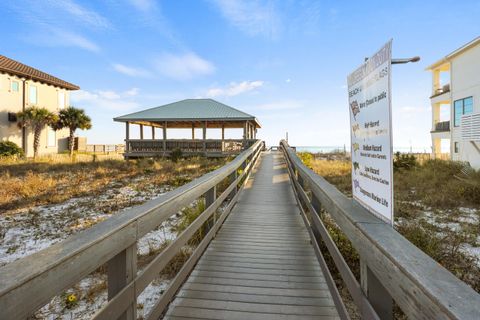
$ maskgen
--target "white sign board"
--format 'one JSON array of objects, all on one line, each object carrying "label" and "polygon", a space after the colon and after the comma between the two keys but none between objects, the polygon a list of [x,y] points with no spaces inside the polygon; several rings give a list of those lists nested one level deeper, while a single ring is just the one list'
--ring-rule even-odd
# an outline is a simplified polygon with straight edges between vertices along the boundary
[{"label": "white sign board", "polygon": [[352,182],[352,192],[355,199],[375,215],[387,222],[393,224],[393,179],[392,146],[391,103],[390,93],[391,69],[391,49],[392,41],[389,42],[357,69],[348,76],[348,85],[351,134]]}]

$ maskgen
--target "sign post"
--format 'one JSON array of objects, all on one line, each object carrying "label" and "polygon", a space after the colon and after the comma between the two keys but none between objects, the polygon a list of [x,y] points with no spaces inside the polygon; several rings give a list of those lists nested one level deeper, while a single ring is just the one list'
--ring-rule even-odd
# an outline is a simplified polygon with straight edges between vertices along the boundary
[{"label": "sign post", "polygon": [[349,107],[351,130],[352,192],[353,198],[375,215],[393,226],[393,178],[392,145],[391,96],[391,51],[392,41],[390,40],[376,53],[348,76]]}]

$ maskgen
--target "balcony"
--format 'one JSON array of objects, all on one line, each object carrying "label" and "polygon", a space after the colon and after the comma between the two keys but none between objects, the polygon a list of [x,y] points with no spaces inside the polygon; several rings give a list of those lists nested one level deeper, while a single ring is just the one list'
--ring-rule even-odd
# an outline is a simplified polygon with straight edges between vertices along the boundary
[{"label": "balcony", "polygon": [[434,91],[430,99],[434,98],[443,94],[446,93],[450,92],[450,84],[446,84],[439,88],[434,89]]},{"label": "balcony", "polygon": [[435,128],[434,132],[446,132],[450,131],[450,121],[443,121],[435,123]]}]

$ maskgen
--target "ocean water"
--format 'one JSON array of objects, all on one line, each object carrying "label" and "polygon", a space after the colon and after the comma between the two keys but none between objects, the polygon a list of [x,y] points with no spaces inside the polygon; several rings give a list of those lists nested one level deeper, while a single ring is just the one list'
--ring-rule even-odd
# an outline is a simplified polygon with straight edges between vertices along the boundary
[{"label": "ocean water", "polygon": [[[296,146],[297,153],[298,152],[302,152],[321,153],[342,152],[344,151],[344,146]],[[348,149],[345,151],[349,152],[350,150]]]},{"label": "ocean water", "polygon": [[[350,147],[348,146],[296,146],[297,152],[303,152],[320,153],[343,152],[346,148],[346,152],[350,152]],[[394,152],[409,153],[430,153],[432,148],[428,147],[398,147],[394,146]]]}]

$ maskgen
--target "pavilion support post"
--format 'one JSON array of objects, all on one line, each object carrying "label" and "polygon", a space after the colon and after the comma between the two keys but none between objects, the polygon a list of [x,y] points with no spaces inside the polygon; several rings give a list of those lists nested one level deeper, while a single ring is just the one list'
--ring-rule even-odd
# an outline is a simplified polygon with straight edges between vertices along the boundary
[{"label": "pavilion support post", "polygon": [[243,148],[246,148],[247,131],[248,122],[247,120],[244,124],[243,131]]},{"label": "pavilion support post", "polygon": [[140,139],[142,140],[144,139],[144,135],[143,124],[138,125],[140,126]]},{"label": "pavilion support post", "polygon": [[152,140],[155,140],[155,127],[153,126],[151,127],[152,133]]},{"label": "pavilion support post", "polygon": [[195,140],[195,125],[196,124],[192,123],[192,140]]},{"label": "pavilion support post", "polygon": [[206,157],[206,151],[207,153],[206,146],[206,135],[207,127],[207,123],[206,120],[203,124],[203,151]]},{"label": "pavilion support post", "polygon": [[166,152],[166,147],[167,131],[167,123],[165,120],[163,127],[163,151]]},{"label": "pavilion support post", "polygon": [[129,127],[130,123],[128,122],[126,122],[126,132],[125,147],[125,151],[126,157],[128,160],[129,146],[129,141],[130,137],[129,130],[130,132]]},{"label": "pavilion support post", "polygon": [[223,145],[225,145],[224,141],[225,137],[225,125],[226,124],[222,123],[221,134],[221,139],[222,141],[221,142],[222,146],[221,147],[223,153],[225,150],[225,146]]}]

